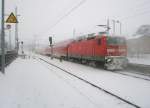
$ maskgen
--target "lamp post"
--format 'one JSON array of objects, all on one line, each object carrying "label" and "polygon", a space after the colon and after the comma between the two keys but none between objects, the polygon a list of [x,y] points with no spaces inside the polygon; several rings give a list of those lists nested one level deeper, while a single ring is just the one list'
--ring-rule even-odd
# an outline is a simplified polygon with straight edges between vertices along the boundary
[{"label": "lamp post", "polygon": [[115,36],[116,28],[116,23],[119,23],[120,29],[119,27],[120,34],[121,36],[122,30],[122,25],[120,21],[118,20],[111,19],[113,20],[111,20],[113,23],[113,33]]},{"label": "lamp post", "polygon": [[114,20],[112,20],[113,24],[113,33],[115,36],[115,25],[116,21]]},{"label": "lamp post", "polygon": [[21,41],[21,53],[24,54],[23,43],[23,41]]},{"label": "lamp post", "polygon": [[117,22],[118,23],[120,24],[120,36],[122,33],[122,24],[118,19]]}]

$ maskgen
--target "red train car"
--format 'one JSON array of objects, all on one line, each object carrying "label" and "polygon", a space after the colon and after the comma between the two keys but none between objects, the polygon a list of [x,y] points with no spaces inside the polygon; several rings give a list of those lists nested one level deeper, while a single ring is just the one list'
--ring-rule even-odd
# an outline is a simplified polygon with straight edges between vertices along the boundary
[{"label": "red train car", "polygon": [[[55,57],[60,58],[64,58],[64,59],[68,57],[68,48],[70,44],[74,41],[73,39],[69,39],[69,40],[57,43],[53,45],[50,53],[54,56]],[[52,53],[53,53],[54,54],[52,54]]]},{"label": "red train car", "polygon": [[121,37],[100,35],[96,35],[98,36],[89,37],[84,39],[77,40],[73,40],[66,42],[67,41],[57,44],[56,43],[53,47],[53,54],[54,56],[69,59],[75,59],[82,62],[86,63],[88,62],[92,62],[96,64],[102,64],[106,69],[111,70],[118,69],[122,69],[127,63],[126,54],[127,56],[127,49],[126,42],[125,38]]}]

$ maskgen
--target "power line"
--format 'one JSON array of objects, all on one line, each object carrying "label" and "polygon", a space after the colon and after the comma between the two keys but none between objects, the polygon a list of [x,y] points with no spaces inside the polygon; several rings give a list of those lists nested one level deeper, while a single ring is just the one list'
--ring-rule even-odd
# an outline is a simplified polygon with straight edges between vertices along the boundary
[{"label": "power line", "polygon": [[57,21],[48,29],[51,30],[53,28],[59,23],[66,17],[68,16],[74,11],[87,1],[88,0],[84,0],[80,1],[77,5],[70,9],[72,10],[69,11],[61,17],[57,20],[59,21]]},{"label": "power line", "polygon": [[[62,16],[52,25],[50,27],[47,31],[49,31],[62,21],[64,18],[68,16],[74,11],[87,1],[88,0],[84,0],[80,1],[77,5],[72,8],[66,13]],[[137,17],[138,16],[139,16],[150,13],[150,10],[146,10],[146,11],[139,13],[133,14],[129,16],[128,16],[125,17],[119,20],[123,21],[121,20],[126,20]],[[142,3],[140,4],[143,5],[144,5],[144,2],[145,4],[149,1],[145,1]],[[138,9],[138,8],[137,7],[137,9]]]}]

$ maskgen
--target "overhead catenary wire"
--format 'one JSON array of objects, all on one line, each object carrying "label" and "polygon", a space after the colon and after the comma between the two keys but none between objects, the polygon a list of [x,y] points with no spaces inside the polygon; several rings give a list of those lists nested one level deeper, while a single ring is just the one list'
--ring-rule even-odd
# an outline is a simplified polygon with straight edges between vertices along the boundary
[{"label": "overhead catenary wire", "polygon": [[[60,16],[56,22],[54,22],[47,30],[46,29],[44,33],[47,32],[49,32],[55,27],[65,18],[71,14],[71,13],[77,9],[88,0],[83,0],[81,1],[76,5],[73,7],[63,15],[61,17]],[[120,21],[128,20],[142,15],[150,13],[150,10],[146,10],[146,11],[138,13],[133,14],[122,18],[120,18]],[[145,1],[141,3],[138,5],[143,5],[143,4],[148,2],[149,1]],[[40,34],[44,34],[42,33],[44,32],[40,33]],[[139,9],[138,7],[137,9]]]},{"label": "overhead catenary wire", "polygon": [[84,0],[80,1],[77,5],[73,7],[66,13],[62,16],[52,25],[50,27],[48,30],[49,31],[62,21],[65,17],[69,16],[72,12],[79,8],[82,4],[83,4],[88,0]]}]

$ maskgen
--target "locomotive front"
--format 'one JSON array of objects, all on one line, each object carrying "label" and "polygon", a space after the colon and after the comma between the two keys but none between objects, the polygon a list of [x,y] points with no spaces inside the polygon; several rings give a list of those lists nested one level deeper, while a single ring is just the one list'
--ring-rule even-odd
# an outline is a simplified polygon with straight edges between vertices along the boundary
[{"label": "locomotive front", "polygon": [[106,49],[105,64],[105,68],[109,70],[123,69],[123,68],[127,66],[128,61],[126,57],[127,56],[127,52],[126,39],[123,37],[112,37],[108,36],[107,38],[106,36]]}]

